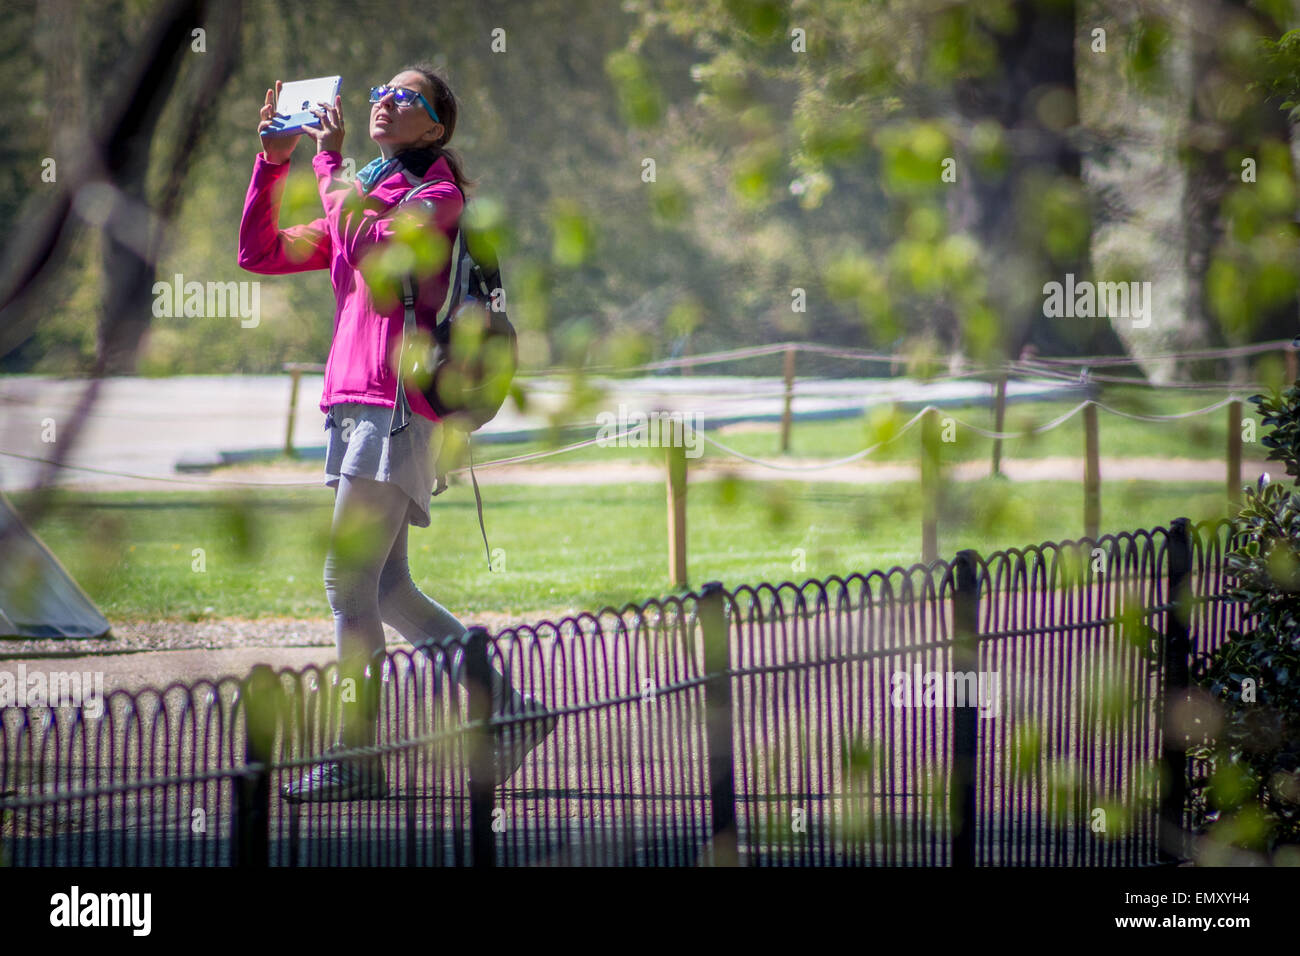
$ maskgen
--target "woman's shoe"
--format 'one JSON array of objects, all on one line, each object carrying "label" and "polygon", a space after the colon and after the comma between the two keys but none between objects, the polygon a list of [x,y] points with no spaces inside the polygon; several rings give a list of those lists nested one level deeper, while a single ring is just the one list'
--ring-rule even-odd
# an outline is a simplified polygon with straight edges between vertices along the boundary
[{"label": "woman's shoe", "polygon": [[[518,771],[528,753],[537,747],[554,729],[558,721],[557,717],[543,717],[537,719],[503,728],[497,733],[497,742],[494,748],[494,765],[495,771],[494,786],[501,786]],[[545,712],[546,707],[541,701],[526,696],[520,713]]]},{"label": "woman's shoe", "polygon": [[[281,791],[284,799],[290,802],[314,802],[380,799],[388,796],[389,790],[383,769],[377,757],[324,761],[306,770],[297,782],[285,785]],[[345,749],[336,745],[325,751],[325,756]]]}]

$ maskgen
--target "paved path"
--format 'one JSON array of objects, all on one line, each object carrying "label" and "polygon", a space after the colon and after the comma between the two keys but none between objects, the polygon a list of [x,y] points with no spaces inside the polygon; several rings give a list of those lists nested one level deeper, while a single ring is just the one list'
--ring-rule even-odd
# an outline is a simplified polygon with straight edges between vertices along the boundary
[{"label": "paved path", "polygon": [[[159,379],[120,377],[104,379],[68,464],[183,481],[177,462],[219,461],[221,452],[245,449],[279,449],[284,443],[291,380],[286,375],[179,376]],[[709,432],[725,421],[779,420],[782,404],[781,379],[722,376],[649,376],[608,382],[609,393],[599,408],[617,418],[621,404],[629,410],[663,408],[698,418]],[[71,424],[87,382],[35,376],[0,376],[0,453],[0,483],[0,491],[33,487],[43,466],[13,455],[50,459]],[[990,386],[979,382],[918,383],[904,379],[800,379],[793,407],[797,419],[858,416],[868,404],[888,402],[967,404],[989,401]],[[510,402],[483,430],[484,437],[544,429],[564,403],[565,381],[557,377],[528,380],[529,415],[521,415]],[[320,447],[324,444],[323,415],[319,408],[322,376],[303,376],[299,385],[293,440],[296,448]],[[116,489],[186,487],[65,469],[59,475],[59,483],[80,488]],[[1078,389],[1064,389],[1056,382],[1016,382],[1008,384],[1010,398],[1078,397]]]}]

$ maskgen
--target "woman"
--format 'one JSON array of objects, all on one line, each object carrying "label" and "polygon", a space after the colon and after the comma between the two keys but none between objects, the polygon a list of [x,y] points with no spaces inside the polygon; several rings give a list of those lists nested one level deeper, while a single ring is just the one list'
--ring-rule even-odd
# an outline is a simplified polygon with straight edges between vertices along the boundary
[{"label": "woman", "polygon": [[[449,249],[463,208],[466,180],[459,157],[445,148],[455,129],[458,104],[443,77],[423,63],[406,69],[371,92],[370,135],[382,154],[350,180],[344,173],[341,97],[314,110],[321,127],[305,131],[317,143],[313,165],[325,215],[307,224],[278,229],[279,203],[297,136],[278,136],[270,128],[281,83],[267,93],[258,130],[261,142],[239,229],[239,265],[258,274],[280,274],[328,268],[337,303],[334,330],[320,405],[329,431],[325,481],[336,493],[324,582],[334,620],[342,688],[350,678],[356,694],[344,694],[342,728],[336,749],[375,745],[378,710],[376,681],[365,679],[367,665],[384,649],[383,622],[391,625],[415,645],[453,641],[467,630],[453,614],[415,587],[407,564],[407,524],[429,527],[434,462],[443,434],[439,419],[417,387],[404,388],[411,413],[407,427],[397,427],[397,358],[401,345],[404,311],[396,297],[368,286],[362,271],[366,258],[392,240],[398,222],[440,232]],[[324,760],[282,791],[289,800],[361,799],[385,796],[389,790],[377,761]],[[509,731],[497,743],[497,784],[513,775],[527,753],[554,727],[554,718]],[[416,323],[427,332],[446,293],[452,263],[418,283]],[[493,672],[494,713],[540,709],[540,703],[519,694],[499,672]],[[433,183],[412,203],[402,204],[403,197],[420,183]],[[511,704],[501,706],[508,687]]]}]

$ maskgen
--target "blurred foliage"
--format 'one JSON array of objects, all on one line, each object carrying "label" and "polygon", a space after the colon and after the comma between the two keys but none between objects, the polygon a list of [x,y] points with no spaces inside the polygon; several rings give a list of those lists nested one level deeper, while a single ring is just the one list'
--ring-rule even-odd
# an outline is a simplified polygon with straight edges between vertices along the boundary
[{"label": "blurred foliage", "polygon": [[[246,6],[240,62],[213,112],[158,270],[161,280],[260,282],[262,322],[244,329],[235,318],[155,318],[138,367],[147,374],[275,371],[286,361],[324,361],[332,338],[334,299],[324,274],[253,277],[234,263],[237,225],[257,143],[253,130],[263,93],[274,80],[336,72],[344,75],[345,157],[358,169],[377,153],[365,133],[366,87],[425,57],[444,67],[462,107],[453,141],[477,186],[468,212],[499,246],[524,369],[577,361],[622,363],[790,338],[929,354],[960,350],[980,361],[997,359],[1031,338],[1044,348],[1097,349],[1104,323],[1048,324],[1035,314],[1044,277],[1087,270],[1099,214],[1114,197],[1082,176],[1077,157],[1126,163],[1148,146],[1124,139],[1115,122],[1197,103],[1197,122],[1176,133],[1151,125],[1140,132],[1178,139],[1181,161],[1216,163],[1222,186],[1188,181],[1186,201],[1207,208],[1216,225],[1206,254],[1186,267],[1202,271],[1216,337],[1238,342],[1268,330],[1267,316],[1296,307],[1295,183],[1285,136],[1252,123],[1267,96],[1279,95],[1290,109],[1300,83],[1300,42],[1294,32],[1258,47],[1287,2],[1207,6],[1222,28],[1204,31],[1212,68],[1179,87],[1190,35],[1168,4],[1032,0],[783,3],[775,0],[631,0],[616,7],[589,0],[559,6],[552,0],[455,0],[437,7],[394,0],[376,30],[371,11],[337,0],[251,0]],[[61,129],[86,122],[124,47],[141,36],[161,0],[109,0],[89,6],[15,1],[0,68],[11,94],[0,106],[3,211],[12,222],[24,200],[41,195],[41,160],[60,157]],[[35,334],[0,361],[0,370],[65,373],[89,366],[101,278],[96,237],[86,232],[73,242],[71,265],[51,291]],[[315,219],[321,211],[305,139],[295,155],[282,206],[282,225]],[[1076,49],[1077,77],[1064,76],[1052,57],[1024,60],[1030,36]],[[1105,273],[1145,278],[1152,264],[1136,255],[1099,257]],[[1086,52],[1091,24],[1109,30],[1112,58]],[[160,120],[160,142],[180,127],[174,100]],[[1258,181],[1240,182],[1240,162],[1256,160]],[[507,31],[504,53],[489,42],[496,27]],[[794,289],[806,292],[806,313],[791,308]],[[156,191],[165,172],[155,163],[148,180]]]},{"label": "blurred foliage", "polygon": [[[345,156],[357,170],[379,152],[367,135],[365,90],[415,60],[430,59],[444,69],[461,105],[452,145],[465,159],[467,174],[479,183],[467,212],[498,246],[525,367],[546,366],[564,358],[567,326],[580,321],[599,338],[618,326],[645,341],[621,352],[657,357],[672,341],[663,316],[681,303],[716,312],[722,300],[707,255],[694,246],[682,193],[665,182],[642,182],[641,160],[654,152],[628,135],[628,126],[659,121],[662,110],[688,92],[689,58],[681,46],[654,44],[638,57],[622,50],[630,19],[604,3],[585,2],[557,17],[554,2],[420,4],[403,0],[385,6],[379,30],[372,11],[335,0],[308,3],[253,0],[245,4],[241,58],[223,95],[216,102],[176,220],[164,243],[159,280],[260,282],[261,323],[242,328],[237,318],[158,318],[146,338],[138,369],[145,374],[278,371],[284,361],[325,361],[333,334],[334,297],[324,272],[268,277],[242,272],[235,262],[238,221],[258,145],[254,129],[265,90],[276,80],[338,72],[344,76]],[[88,7],[20,2],[8,9],[13,21],[0,71],[14,95],[0,105],[6,184],[4,210],[13,221],[24,201],[51,188],[40,179],[43,157],[59,158],[60,127],[86,122],[125,45],[142,35],[160,0],[110,0]],[[98,241],[86,231],[74,242],[70,264],[41,305],[42,317],[33,336],[0,360],[0,370],[59,374],[85,370],[93,359],[100,284]],[[295,152],[282,203],[281,226],[306,222],[323,214],[309,162],[315,146],[304,137]],[[630,306],[662,289],[666,307],[650,321],[622,321]],[[160,121],[160,140],[178,128],[174,102]],[[490,32],[498,25],[506,30],[506,52],[492,52]],[[156,189],[164,172],[154,166],[149,182]],[[369,265],[384,272],[399,264],[380,260]]]},{"label": "blurred foliage", "polygon": [[1231,846],[1274,852],[1281,845],[1300,845],[1300,491],[1300,382],[1283,392],[1253,396],[1264,425],[1273,427],[1260,441],[1271,450],[1268,458],[1282,462],[1293,483],[1261,481],[1245,490],[1243,506],[1234,523],[1237,544],[1225,557],[1232,586],[1225,596],[1242,605],[1249,631],[1229,630],[1229,640],[1198,664],[1198,684],[1209,692],[1222,711],[1215,730],[1193,753],[1208,762],[1209,771],[1198,781],[1194,798],[1205,803],[1212,838]]},{"label": "blurred foliage", "polygon": [[1263,66],[1257,87],[1273,97],[1282,98],[1281,108],[1289,110],[1293,121],[1300,121],[1300,75],[1300,29],[1292,29],[1276,40],[1261,37],[1257,43]]},{"label": "blurred foliage", "polygon": [[[1021,332],[1033,336],[1044,323],[1008,318],[1008,303],[994,299],[1000,283],[988,281],[1005,255],[985,242],[991,229],[970,221],[970,177],[999,181],[1029,155],[998,118],[969,105],[999,98],[978,94],[960,102],[968,85],[991,91],[1012,77],[1003,46],[1027,22],[1073,8],[1073,4],[900,2],[865,6],[849,2],[786,5],[736,0],[636,0],[628,5],[641,19],[629,48],[663,34],[689,42],[700,58],[692,69],[698,114],[670,111],[664,124],[673,139],[722,167],[717,176],[684,180],[696,208],[707,209],[732,242],[715,253],[764,292],[782,282],[807,289],[819,339],[880,346],[922,356],[959,350],[983,360],[1005,354]],[[1025,235],[1016,240],[1027,258],[1087,254],[1088,216],[1077,172],[1062,167],[1061,182],[1048,175],[1014,203]],[[746,240],[774,221],[788,221],[797,240],[771,252]],[[1038,113],[1072,117],[1074,93],[1044,83]],[[1011,270],[1008,281],[1023,290],[1042,286]],[[692,135],[703,122],[713,134],[708,142]]]}]

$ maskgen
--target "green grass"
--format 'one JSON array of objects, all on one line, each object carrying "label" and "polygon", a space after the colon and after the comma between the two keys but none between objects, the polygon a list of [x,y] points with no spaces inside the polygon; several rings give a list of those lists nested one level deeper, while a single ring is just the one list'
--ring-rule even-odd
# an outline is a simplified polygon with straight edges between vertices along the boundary
[{"label": "green grass", "polygon": [[[1171,457],[1217,460],[1226,458],[1227,408],[1186,419],[1155,423],[1134,421],[1098,410],[1100,454],[1104,457]],[[893,435],[916,411],[898,411],[891,425],[880,412],[854,419],[797,422],[792,426],[791,455],[802,458],[842,458]],[[1106,390],[1101,400],[1107,406],[1132,413],[1151,415],[1177,414],[1209,406],[1224,397],[1221,393],[1158,392],[1148,388],[1117,387]],[[1081,411],[1067,422],[1041,435],[1003,441],[1003,455],[1008,458],[1083,457],[1084,425]],[[747,423],[744,430],[715,434],[707,418],[703,423],[705,433],[747,455],[779,460],[779,425]],[[1051,421],[1079,403],[1055,402],[1009,403],[1002,432],[1022,432]],[[596,461],[662,461],[662,449],[620,448],[592,446],[549,459],[550,464],[571,464]],[[959,426],[942,449],[946,461],[991,460],[993,441]],[[921,429],[915,428],[867,457],[869,462],[916,461]],[[477,446],[476,460],[488,460],[547,450],[561,442],[532,441]],[[942,409],[941,414],[987,430],[995,430],[993,407],[972,405]],[[1248,460],[1263,460],[1267,453],[1257,442],[1243,444],[1243,457]],[[1254,419],[1257,435],[1262,434],[1254,406],[1244,402],[1242,416]],[[704,443],[704,458],[730,458],[708,443]],[[677,408],[689,414],[689,405]]]},{"label": "green grass", "polygon": [[[109,618],[326,617],[330,614],[321,581],[333,492],[323,487],[249,492],[60,493],[55,508],[36,529]],[[434,500],[432,528],[411,530],[409,551],[414,579],[426,592],[464,618],[481,611],[528,612],[561,608],[593,610],[668,593],[664,487],[656,483],[616,486],[490,486],[484,489],[489,542],[504,555],[504,570],[488,571],[470,488],[461,485]],[[693,484],[688,499],[688,563],[693,587],[715,578],[727,584],[796,581],[912,563],[920,558],[920,516],[915,484],[855,485],[723,480]],[[967,547],[988,550],[1081,535],[1082,490],[1073,482],[1018,483],[988,480],[949,486],[940,527],[941,555]],[[1102,531],[1153,526],[1183,514],[1198,519],[1221,515],[1225,505],[1220,485],[1104,482]],[[194,571],[195,549],[201,549],[206,570]],[[11,496],[21,512],[27,495]]]}]

